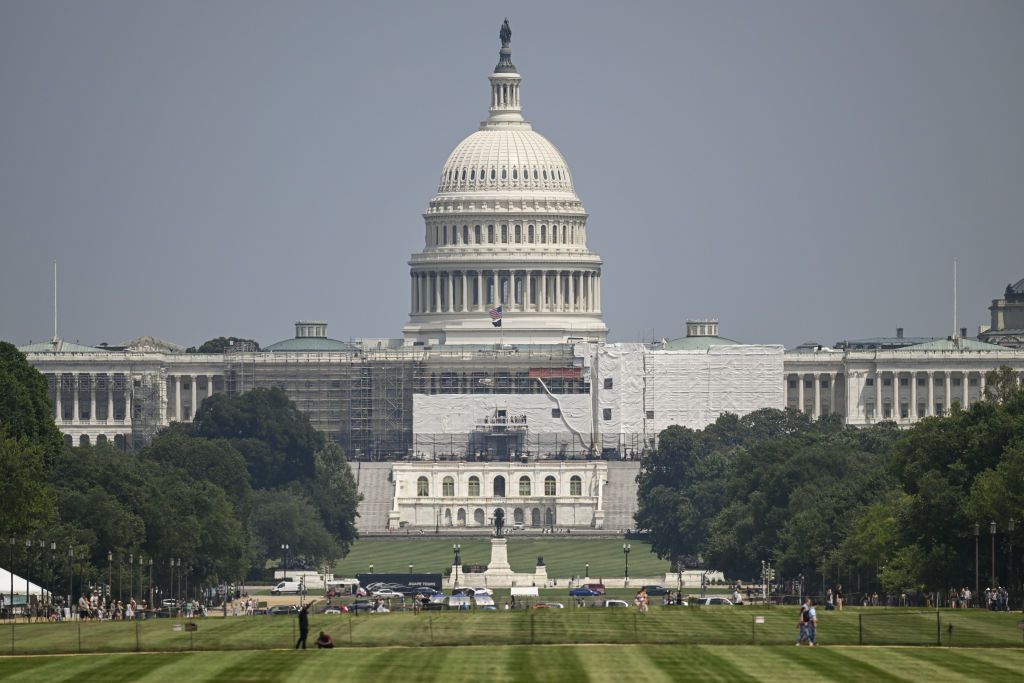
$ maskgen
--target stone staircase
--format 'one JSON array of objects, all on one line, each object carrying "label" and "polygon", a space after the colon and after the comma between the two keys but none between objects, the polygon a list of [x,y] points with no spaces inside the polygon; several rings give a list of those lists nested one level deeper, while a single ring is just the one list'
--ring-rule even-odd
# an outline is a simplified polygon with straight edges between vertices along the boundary
[{"label": "stone staircase", "polygon": [[604,488],[604,504],[605,512],[604,531],[610,531],[629,530],[635,527],[634,515],[637,510],[637,489],[636,478],[641,464],[637,461],[608,461],[608,482]]},{"label": "stone staircase", "polygon": [[360,462],[351,463],[353,473],[357,480],[358,488],[363,497],[357,508],[359,515],[355,525],[360,532],[383,532],[387,530],[388,514],[392,507],[395,490],[395,484],[388,480],[394,463],[390,462]]}]

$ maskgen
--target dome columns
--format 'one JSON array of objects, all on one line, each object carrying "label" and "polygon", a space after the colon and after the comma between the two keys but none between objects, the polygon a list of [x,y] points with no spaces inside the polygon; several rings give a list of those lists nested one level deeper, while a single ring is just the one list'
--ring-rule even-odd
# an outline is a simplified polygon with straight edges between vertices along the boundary
[{"label": "dome columns", "polygon": [[412,315],[478,313],[484,313],[491,307],[502,305],[506,313],[600,313],[600,272],[592,269],[495,268],[412,271],[411,276],[411,311]]}]

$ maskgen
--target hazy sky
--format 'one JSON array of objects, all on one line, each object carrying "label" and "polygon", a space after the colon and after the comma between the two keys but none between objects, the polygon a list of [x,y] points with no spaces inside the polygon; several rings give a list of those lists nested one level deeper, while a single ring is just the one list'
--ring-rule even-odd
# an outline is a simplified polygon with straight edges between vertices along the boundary
[{"label": "hazy sky", "polygon": [[501,19],[511,19],[513,60],[523,76],[524,114],[566,155],[588,218],[589,246],[603,256],[604,314],[614,340],[681,336],[686,317],[718,316],[723,335],[744,341],[792,344],[890,334],[900,325],[911,335],[946,335],[952,328],[952,260],[959,258],[961,324],[975,331],[992,299],[1024,273],[1024,2],[944,1],[551,2],[68,2],[0,1],[0,337],[22,343],[51,335],[51,263],[61,263],[61,336],[91,344],[153,334],[188,346],[221,334],[253,337],[265,344],[292,336],[295,319],[325,319],[334,338],[399,336],[409,305],[407,259],[423,247],[423,213],[449,151],[485,119]]}]

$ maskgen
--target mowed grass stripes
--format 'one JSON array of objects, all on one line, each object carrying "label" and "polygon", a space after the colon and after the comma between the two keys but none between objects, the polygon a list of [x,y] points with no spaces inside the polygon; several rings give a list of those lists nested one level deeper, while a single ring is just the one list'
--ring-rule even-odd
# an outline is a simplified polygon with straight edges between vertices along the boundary
[{"label": "mowed grass stripes", "polygon": [[571,683],[576,681],[613,682],[640,680],[650,683],[681,681],[1018,681],[1024,666],[1024,650],[869,647],[804,648],[755,646],[587,645],[498,645],[410,649],[360,648],[325,651],[252,651],[93,655],[49,657],[0,658],[0,680],[9,681],[238,681],[242,682],[332,680],[468,683],[541,682]]},{"label": "mowed grass stripes", "polygon": [[[326,630],[340,647],[495,645],[528,644],[792,644],[797,636],[797,611],[793,608],[729,607],[653,608],[646,616],[633,609],[504,610],[495,612],[444,612],[359,615],[312,615],[311,633]],[[296,618],[286,616],[199,619],[196,633],[182,631],[178,620],[152,620],[144,622],[124,622],[2,625],[0,629],[0,654],[31,654],[197,650],[259,650],[291,647],[296,638]],[[893,609],[849,609],[843,612],[820,612],[819,639],[822,644],[937,645],[968,646],[1019,647],[1024,643],[1024,631],[1018,628],[1019,614],[986,612],[981,610],[945,610],[940,613]],[[756,615],[765,617],[764,624],[754,624]]]}]

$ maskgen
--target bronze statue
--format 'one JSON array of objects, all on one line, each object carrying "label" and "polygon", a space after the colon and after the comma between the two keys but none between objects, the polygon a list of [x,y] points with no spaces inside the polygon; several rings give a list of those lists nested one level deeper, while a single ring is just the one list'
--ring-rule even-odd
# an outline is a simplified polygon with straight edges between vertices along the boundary
[{"label": "bronze statue", "polygon": [[503,47],[507,48],[509,46],[511,38],[511,31],[508,20],[509,19],[505,18],[499,33],[499,37],[501,41]]},{"label": "bronze statue", "polygon": [[503,510],[499,509],[495,513],[494,519],[495,537],[499,538],[503,536],[504,516]]}]

